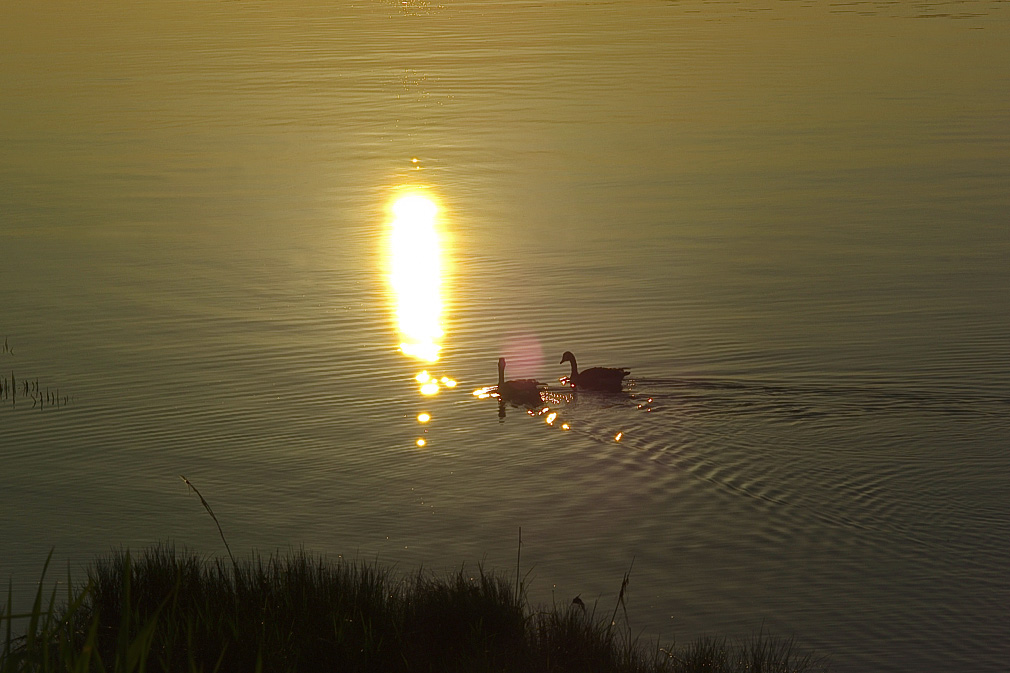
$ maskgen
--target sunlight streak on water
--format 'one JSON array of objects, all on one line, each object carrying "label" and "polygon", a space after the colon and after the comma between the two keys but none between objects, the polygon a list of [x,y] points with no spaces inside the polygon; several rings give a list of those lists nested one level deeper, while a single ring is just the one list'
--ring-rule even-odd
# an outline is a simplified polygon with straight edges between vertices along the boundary
[{"label": "sunlight streak on water", "polygon": [[401,341],[399,348],[406,355],[429,362],[437,362],[444,331],[442,327],[441,268],[441,253],[438,233],[435,226],[437,207],[428,197],[415,193],[399,197],[392,207],[394,217],[390,244],[391,266],[390,281],[396,296],[395,314]]},{"label": "sunlight streak on water", "polygon": [[[437,206],[429,197],[418,191],[400,192],[391,205],[393,217],[389,246],[389,280],[395,294],[395,316],[400,340],[399,349],[404,355],[429,363],[438,362],[443,335],[442,254],[440,238],[436,225]],[[449,376],[433,374],[426,369],[418,372],[413,378],[423,399],[438,395],[441,390],[454,388],[458,383]],[[431,414],[424,410],[416,415],[418,423],[426,427],[432,420]],[[419,448],[427,447],[429,440],[425,437],[418,437],[414,444]]]}]

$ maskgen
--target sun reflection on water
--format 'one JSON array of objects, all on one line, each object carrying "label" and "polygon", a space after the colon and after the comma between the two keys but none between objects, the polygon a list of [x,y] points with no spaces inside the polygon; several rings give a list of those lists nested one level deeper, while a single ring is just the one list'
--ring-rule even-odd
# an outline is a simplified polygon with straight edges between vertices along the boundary
[{"label": "sun reflection on water", "polygon": [[[428,367],[413,377],[423,398],[435,397],[442,389],[456,388],[457,382],[448,376],[440,376],[429,371],[431,365],[439,360],[444,335],[443,322],[443,260],[439,230],[438,207],[422,190],[401,191],[391,204],[392,220],[390,227],[388,257],[389,282],[393,292],[394,304],[393,308],[399,339],[399,350],[406,356],[427,363]],[[425,448],[429,445],[428,426],[434,424],[433,414],[424,409],[416,414],[417,423],[424,428],[423,435],[415,440],[416,448]]]},{"label": "sun reflection on water", "polygon": [[439,235],[436,226],[437,207],[431,199],[419,193],[409,193],[398,198],[392,207],[394,217],[391,227],[390,250],[390,281],[395,294],[395,313],[400,340],[399,348],[406,355],[428,362],[438,361],[444,331],[442,327],[442,265]]}]

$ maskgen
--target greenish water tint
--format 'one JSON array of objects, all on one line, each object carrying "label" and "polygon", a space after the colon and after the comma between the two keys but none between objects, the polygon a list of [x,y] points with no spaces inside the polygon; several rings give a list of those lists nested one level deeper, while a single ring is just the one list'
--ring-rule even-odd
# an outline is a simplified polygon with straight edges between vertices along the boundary
[{"label": "greenish water tint", "polygon": [[[533,599],[605,597],[635,557],[629,616],[636,629],[682,641],[707,633],[744,636],[764,627],[830,657],[837,671],[1002,670],[1007,659],[1010,391],[1010,138],[1006,3],[602,2],[401,3],[376,0],[358,3],[162,3],[113,8],[64,2],[9,7],[0,32],[0,319],[2,378],[57,388],[69,403],[32,409],[31,397],[0,400],[0,573],[29,604],[45,555],[80,566],[113,547],[139,548],[167,538],[205,553],[222,554],[221,539],[176,476],[187,474],[209,499],[236,553],[293,547],[439,569],[486,557],[491,566],[510,567],[516,528],[523,527]],[[388,203],[400,185],[425,186],[441,206],[445,335],[438,363],[417,362],[401,355],[387,274]],[[504,355],[510,376],[550,383],[547,419],[470,394],[496,382],[495,363]],[[574,395],[559,383],[567,349],[582,365],[630,368],[626,396]],[[415,378],[421,370],[459,383],[426,397]]]}]

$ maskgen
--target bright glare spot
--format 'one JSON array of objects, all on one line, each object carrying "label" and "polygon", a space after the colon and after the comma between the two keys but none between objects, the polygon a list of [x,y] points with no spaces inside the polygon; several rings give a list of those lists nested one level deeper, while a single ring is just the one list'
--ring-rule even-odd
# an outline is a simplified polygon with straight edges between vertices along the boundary
[{"label": "bright glare spot", "polygon": [[552,413],[548,414],[545,420],[547,424],[553,424],[553,423],[557,416],[557,412],[550,412]]},{"label": "bright glare spot", "polygon": [[430,414],[422,412],[423,413],[418,414],[417,419],[419,423],[425,423],[429,422],[431,418]]},{"label": "bright glare spot", "polygon": [[392,224],[390,278],[396,297],[396,316],[401,339],[400,349],[404,354],[430,362],[437,361],[442,337],[441,260],[439,237],[435,227],[436,205],[428,198],[419,194],[411,194],[398,199],[392,207],[395,218]]},{"label": "bright glare spot", "polygon": [[564,423],[561,425],[561,429],[566,431],[571,429],[568,423]]},{"label": "bright glare spot", "polygon": [[623,432],[618,432],[615,436],[615,441],[619,442],[620,441],[621,441],[623,434]]},{"label": "bright glare spot", "polygon": [[407,224],[416,224],[421,225],[428,224],[432,224],[437,208],[431,200],[424,196],[417,194],[412,194],[400,198],[393,206],[393,211],[397,218],[405,220]]},{"label": "bright glare spot", "polygon": [[419,447],[423,447],[426,445],[426,441],[422,438],[420,438],[416,440],[416,445]]},{"label": "bright glare spot", "polygon": [[415,380],[420,383],[425,383],[429,381],[431,377],[427,371],[422,371],[415,376]]},{"label": "bright glare spot", "polygon": [[403,342],[399,346],[400,351],[409,356],[430,362],[437,362],[440,346],[434,343],[422,343],[422,344]]},{"label": "bright glare spot", "polygon": [[440,381],[447,387],[450,388],[454,388],[457,384],[457,382],[447,377],[443,376]]},{"label": "bright glare spot", "polygon": [[430,381],[421,386],[420,391],[423,395],[429,396],[437,394],[439,390],[439,387],[437,383],[433,381]]},{"label": "bright glare spot", "polygon": [[486,387],[475,390],[472,394],[480,399],[486,399],[492,396],[493,387]]}]

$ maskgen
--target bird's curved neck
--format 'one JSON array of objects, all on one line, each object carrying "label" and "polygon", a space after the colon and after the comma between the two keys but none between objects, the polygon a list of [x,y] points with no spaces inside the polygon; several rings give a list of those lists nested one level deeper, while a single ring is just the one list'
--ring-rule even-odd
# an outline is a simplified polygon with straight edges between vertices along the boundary
[{"label": "bird's curved neck", "polygon": [[498,366],[498,384],[499,388],[503,386],[505,381],[504,376],[504,365],[500,362]]},{"label": "bird's curved neck", "polygon": [[571,367],[571,374],[570,379],[575,380],[578,376],[578,370],[576,360],[573,356],[569,360]]}]

